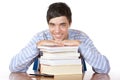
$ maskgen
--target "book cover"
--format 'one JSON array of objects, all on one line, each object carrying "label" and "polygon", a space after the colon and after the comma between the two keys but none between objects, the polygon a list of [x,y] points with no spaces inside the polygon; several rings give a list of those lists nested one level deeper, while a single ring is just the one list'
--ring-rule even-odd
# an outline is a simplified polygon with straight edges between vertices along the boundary
[{"label": "book cover", "polygon": [[55,65],[51,66],[49,65],[45,65],[41,64],[41,70],[40,68],[41,73],[55,75],[62,75],[75,74],[82,74],[82,65],[78,64],[79,65]]}]

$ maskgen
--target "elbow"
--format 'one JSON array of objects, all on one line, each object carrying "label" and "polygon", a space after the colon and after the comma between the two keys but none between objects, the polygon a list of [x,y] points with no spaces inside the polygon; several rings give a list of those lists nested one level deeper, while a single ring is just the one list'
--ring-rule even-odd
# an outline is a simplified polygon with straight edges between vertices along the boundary
[{"label": "elbow", "polygon": [[21,70],[16,68],[9,67],[10,72],[26,72],[26,70],[25,69]]},{"label": "elbow", "polygon": [[10,73],[11,72],[16,72],[15,65],[14,66],[12,60],[9,66]]},{"label": "elbow", "polygon": [[10,72],[26,72],[27,70],[28,69],[23,69],[19,67],[17,67],[14,65],[9,65],[9,68]]},{"label": "elbow", "polygon": [[108,64],[109,65],[105,65],[107,66],[101,69],[96,68],[92,68],[94,72],[98,73],[102,73],[107,74],[110,72],[110,65]]},{"label": "elbow", "polygon": [[110,70],[110,69],[103,70],[99,69],[94,69],[92,70],[96,73],[99,73],[108,74]]},{"label": "elbow", "polygon": [[9,65],[9,68],[10,72],[18,72],[18,71],[15,67],[14,65]]}]

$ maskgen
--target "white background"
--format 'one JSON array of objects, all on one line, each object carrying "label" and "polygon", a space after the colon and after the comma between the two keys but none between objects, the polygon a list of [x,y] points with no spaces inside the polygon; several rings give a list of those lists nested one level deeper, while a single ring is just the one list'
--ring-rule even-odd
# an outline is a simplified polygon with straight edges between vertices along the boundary
[{"label": "white background", "polygon": [[[120,67],[119,69],[120,63],[120,55],[119,57],[120,51],[120,29],[119,31],[120,23],[120,4],[119,0],[71,0],[23,0],[0,0],[0,72],[4,74],[9,72],[9,65],[11,58],[21,50],[29,41],[33,36],[36,33],[43,30],[48,28],[48,26],[46,20],[46,12],[50,3],[58,1],[63,1],[67,3],[71,8],[73,15],[72,17],[73,19],[71,28],[81,30],[87,34],[93,41],[98,50],[109,59],[111,67],[111,73],[115,73],[120,71]],[[88,71],[92,69],[90,67],[88,64]],[[30,69],[31,71],[32,69],[32,65]],[[0,76],[0,77],[4,77],[2,76]]]}]

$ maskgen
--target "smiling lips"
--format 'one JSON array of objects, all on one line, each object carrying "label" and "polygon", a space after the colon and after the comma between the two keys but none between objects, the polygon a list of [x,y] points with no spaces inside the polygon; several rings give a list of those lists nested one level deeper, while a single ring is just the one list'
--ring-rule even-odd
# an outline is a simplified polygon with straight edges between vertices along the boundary
[{"label": "smiling lips", "polygon": [[56,39],[62,39],[62,34],[55,34],[54,37]]},{"label": "smiling lips", "polygon": [[59,39],[63,36],[60,34],[59,35],[55,35],[54,34],[55,38]]}]

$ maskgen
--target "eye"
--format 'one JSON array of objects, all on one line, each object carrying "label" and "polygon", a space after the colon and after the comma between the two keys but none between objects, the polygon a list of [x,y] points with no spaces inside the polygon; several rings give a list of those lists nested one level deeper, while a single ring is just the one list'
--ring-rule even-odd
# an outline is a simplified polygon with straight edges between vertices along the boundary
[{"label": "eye", "polygon": [[63,22],[60,26],[62,27],[60,28],[66,28],[66,24],[64,23]]},{"label": "eye", "polygon": [[54,28],[55,26],[55,24],[51,23],[49,23],[49,27],[51,28]]}]

